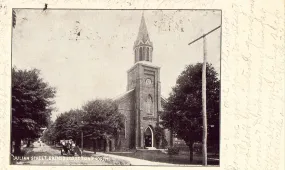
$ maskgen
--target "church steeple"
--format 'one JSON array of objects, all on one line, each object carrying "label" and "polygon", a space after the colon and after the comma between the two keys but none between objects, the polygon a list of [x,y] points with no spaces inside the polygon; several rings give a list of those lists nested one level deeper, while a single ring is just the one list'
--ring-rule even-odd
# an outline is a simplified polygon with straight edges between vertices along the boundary
[{"label": "church steeple", "polygon": [[152,57],[153,45],[151,41],[150,40],[146,24],[144,16],[144,14],[142,14],[141,21],[137,38],[134,44],[135,62],[135,63],[139,61],[147,61],[152,62]]}]

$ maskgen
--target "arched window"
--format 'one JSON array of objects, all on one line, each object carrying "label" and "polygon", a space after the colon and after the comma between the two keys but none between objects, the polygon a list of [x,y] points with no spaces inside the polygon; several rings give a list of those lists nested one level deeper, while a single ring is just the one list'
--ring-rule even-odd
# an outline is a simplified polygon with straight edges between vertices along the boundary
[{"label": "arched window", "polygon": [[124,125],[124,129],[122,130],[120,130],[119,134],[120,136],[124,136],[124,138],[126,138],[127,132],[127,119],[124,115],[123,117],[123,119],[124,123],[123,121]]},{"label": "arched window", "polygon": [[146,102],[146,111],[148,115],[153,115],[153,100],[151,96],[152,95],[148,95]]},{"label": "arched window", "polygon": [[143,59],[141,60],[145,60],[146,58],[146,47],[143,47]]},{"label": "arched window", "polygon": [[152,48],[150,48],[149,51],[149,61],[151,61],[152,55]]},{"label": "arched window", "polygon": [[146,58],[147,61],[149,61],[149,47],[147,47]]},{"label": "arched window", "polygon": [[125,117],[124,126],[124,136],[126,140],[127,128],[127,119]]},{"label": "arched window", "polygon": [[142,47],[139,47],[139,61],[142,61],[142,54],[143,56],[142,51]]}]

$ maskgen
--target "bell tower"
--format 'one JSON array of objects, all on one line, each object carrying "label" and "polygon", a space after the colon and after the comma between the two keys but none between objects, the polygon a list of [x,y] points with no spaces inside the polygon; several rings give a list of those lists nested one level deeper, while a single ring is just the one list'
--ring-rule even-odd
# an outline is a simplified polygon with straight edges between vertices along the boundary
[{"label": "bell tower", "polygon": [[139,61],[147,61],[152,62],[152,59],[153,45],[149,38],[149,36],[147,28],[145,21],[144,14],[142,14],[141,22],[140,25],[138,35],[133,47],[135,60],[134,61],[135,63]]},{"label": "bell tower", "polygon": [[153,44],[150,40],[145,20],[144,15],[142,15],[139,28],[139,31],[133,47],[134,53],[134,64],[128,71],[128,80],[127,91],[134,90],[134,100],[132,101],[134,104],[134,110],[133,114],[134,122],[134,127],[135,148],[142,148],[147,147],[151,148],[156,147],[156,143],[154,136],[154,129],[158,122],[158,112],[161,107],[160,82],[160,68],[152,63]]}]

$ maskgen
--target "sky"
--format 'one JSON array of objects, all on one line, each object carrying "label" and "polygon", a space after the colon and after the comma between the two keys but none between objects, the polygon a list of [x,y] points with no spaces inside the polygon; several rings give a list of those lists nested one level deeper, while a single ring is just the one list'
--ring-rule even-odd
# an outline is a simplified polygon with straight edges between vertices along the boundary
[{"label": "sky", "polygon": [[[167,98],[173,87],[179,74],[184,70],[186,65],[203,62],[203,41],[201,40],[189,46],[188,43],[199,37],[205,33],[221,25],[221,12],[208,10],[146,10],[142,13],[142,10],[47,10],[17,9],[16,12],[17,17],[16,24],[12,34],[12,64],[19,69],[29,69],[36,68],[41,71],[41,77],[53,87],[57,89],[55,104],[56,109],[52,114],[53,121],[58,114],[72,109],[79,108],[88,101],[98,98],[114,98],[126,92],[127,82],[127,70],[134,65],[134,59],[133,44],[137,37],[141,17],[144,12],[144,15],[150,39],[153,43],[153,64],[160,66],[161,95]],[[207,61],[212,64],[220,75],[220,28],[207,36],[206,41],[207,57]]]}]

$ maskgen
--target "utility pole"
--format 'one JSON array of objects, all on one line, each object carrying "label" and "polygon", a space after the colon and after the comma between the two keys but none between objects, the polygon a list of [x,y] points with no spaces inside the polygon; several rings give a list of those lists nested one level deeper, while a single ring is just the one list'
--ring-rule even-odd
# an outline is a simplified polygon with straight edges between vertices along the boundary
[{"label": "utility pole", "polygon": [[202,98],[203,122],[203,165],[207,166],[207,120],[206,103],[206,66],[207,62],[206,53],[206,39],[204,35],[203,37],[203,53],[204,57],[203,61],[202,76]]},{"label": "utility pole", "polygon": [[206,36],[213,32],[222,26],[219,26],[217,27],[205,34],[204,34],[198,38],[188,44],[189,45],[190,45],[195,42],[203,38],[203,59],[202,76],[202,108],[203,126],[203,149],[203,165],[206,166],[207,166],[207,118],[206,101],[206,72],[207,60],[206,55],[207,57],[206,46]]}]

